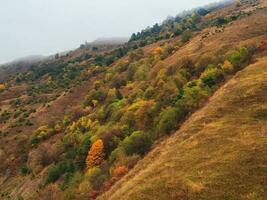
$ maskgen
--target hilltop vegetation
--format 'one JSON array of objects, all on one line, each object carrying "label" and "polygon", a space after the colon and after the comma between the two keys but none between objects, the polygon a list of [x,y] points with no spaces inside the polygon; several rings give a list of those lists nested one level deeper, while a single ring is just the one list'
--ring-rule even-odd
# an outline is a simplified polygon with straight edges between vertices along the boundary
[{"label": "hilltop vegetation", "polygon": [[[223,174],[222,181],[212,182],[208,175],[203,183],[193,183],[196,177],[185,171],[175,173],[181,167],[187,169],[186,161],[202,159],[197,147],[188,149],[179,135],[186,137],[199,133],[205,126],[201,122],[209,119],[218,120],[232,121],[240,125],[235,134],[241,134],[242,124],[253,122],[251,113],[242,113],[240,104],[230,106],[230,102],[236,98],[236,91],[251,87],[251,92],[257,91],[258,98],[250,100],[257,104],[257,125],[264,129],[264,94],[265,88],[264,84],[265,70],[259,67],[246,67],[265,54],[267,48],[266,25],[261,19],[267,17],[266,7],[259,1],[250,1],[219,7],[201,8],[165,21],[161,26],[157,24],[132,36],[128,43],[121,45],[83,45],[78,49],[62,55],[57,54],[53,60],[37,63],[24,72],[11,77],[4,83],[0,85],[0,169],[3,169],[0,180],[2,184],[0,196],[4,199],[94,199],[106,192],[101,198],[108,199],[155,199],[155,191],[163,191],[159,199],[173,199],[178,197],[192,199],[216,197],[225,198],[217,192],[223,192],[227,198],[237,198],[231,194],[239,180],[236,175],[230,181],[231,172],[226,165],[222,165]],[[218,103],[210,103],[203,109],[200,122],[190,116],[208,102],[210,97],[226,82],[234,76],[237,84],[218,98]],[[206,131],[214,136],[218,144],[227,146],[227,134],[232,127],[224,125],[214,130],[207,125]],[[243,185],[251,200],[264,196],[264,185],[260,183],[262,175],[250,177],[253,183],[258,177],[257,188],[249,190],[247,185]],[[196,145],[203,140],[203,150],[212,158],[217,153],[212,138],[208,136],[196,141]],[[202,188],[209,184],[218,184],[218,188],[230,183],[229,193],[222,190],[202,192]],[[159,142],[169,137],[177,139],[177,146],[157,146]],[[167,163],[169,162],[178,181],[169,180]],[[262,149],[265,139],[263,136],[255,145],[258,152]],[[164,174],[158,178],[152,178],[157,169],[149,166],[160,166],[157,174]],[[173,153],[161,153],[153,163],[155,152],[169,152]],[[254,162],[262,163],[266,154],[262,152],[262,158]],[[196,163],[191,163],[192,174],[196,169]],[[244,80],[258,78],[255,84]],[[176,158],[180,161],[171,162],[162,160]],[[143,190],[138,187],[138,180],[145,181],[141,186]],[[182,124],[189,118],[193,124]],[[244,106],[251,110],[251,105],[244,102]],[[185,132],[174,133],[181,127]],[[228,110],[237,111],[233,117]],[[241,164],[235,165],[242,167],[245,160],[240,160]],[[257,165],[246,165],[250,170]],[[237,121],[238,117],[244,117],[244,121]],[[209,147],[215,154],[208,154]],[[208,166],[205,170],[215,173]],[[228,162],[240,162],[237,158]],[[133,193],[127,188],[134,186]],[[237,143],[237,152],[242,152]],[[256,172],[264,174],[264,169]],[[219,128],[226,130],[218,133]],[[225,118],[219,118],[225,112]],[[237,187],[239,192],[245,192]],[[187,177],[192,175],[192,180]],[[201,193],[195,194],[195,190]],[[240,97],[241,102],[245,101]]]}]

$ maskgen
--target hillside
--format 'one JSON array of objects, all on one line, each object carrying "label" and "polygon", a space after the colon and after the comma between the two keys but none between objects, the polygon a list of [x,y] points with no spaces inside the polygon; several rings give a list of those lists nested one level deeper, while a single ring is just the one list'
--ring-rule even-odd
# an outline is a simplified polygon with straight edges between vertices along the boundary
[{"label": "hillside", "polygon": [[254,199],[261,200],[266,199],[267,194],[266,190],[267,186],[266,180],[267,142],[267,93],[267,72],[266,68],[267,60],[267,51],[258,61],[240,72],[219,89],[204,107],[191,116],[174,135],[159,144],[141,161],[136,166],[133,170],[120,181],[108,192],[98,199],[128,199],[167,199]]},{"label": "hillside", "polygon": [[0,199],[17,199],[22,200],[45,199],[137,199],[263,199],[266,195],[266,174],[267,151],[266,130],[267,88],[266,84],[267,44],[267,1],[251,0],[238,2],[229,1],[191,10],[132,35],[129,42],[87,44],[83,44],[77,49],[54,55],[48,59],[28,64],[23,69],[14,64],[14,73],[4,72],[4,81],[0,82]]}]

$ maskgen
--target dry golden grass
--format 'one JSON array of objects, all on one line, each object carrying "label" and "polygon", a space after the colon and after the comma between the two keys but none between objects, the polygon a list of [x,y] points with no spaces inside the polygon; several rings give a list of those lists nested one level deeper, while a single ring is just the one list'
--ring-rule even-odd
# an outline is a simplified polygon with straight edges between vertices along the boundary
[{"label": "dry golden grass", "polygon": [[197,200],[202,199],[214,199],[218,200],[233,199],[262,200],[266,199],[267,195],[267,184],[266,180],[267,174],[267,70],[267,56],[254,64],[241,71],[214,95],[206,106],[191,116],[189,120],[185,122],[181,129],[168,139],[155,147],[134,169],[99,199],[118,200],[160,200],[183,199]]}]

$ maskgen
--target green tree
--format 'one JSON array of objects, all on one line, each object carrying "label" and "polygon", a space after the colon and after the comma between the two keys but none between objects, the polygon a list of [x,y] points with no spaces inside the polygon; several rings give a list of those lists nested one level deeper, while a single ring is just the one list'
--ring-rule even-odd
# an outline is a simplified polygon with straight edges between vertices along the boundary
[{"label": "green tree", "polygon": [[125,138],[123,142],[123,146],[124,150],[127,155],[131,155],[135,154],[144,155],[150,148],[152,144],[152,141],[149,135],[141,131],[138,131],[134,132],[129,136]]},{"label": "green tree", "polygon": [[187,29],[189,30],[187,30],[183,32],[181,37],[181,41],[184,43],[188,42],[191,38],[192,37],[192,33],[191,30]]},{"label": "green tree", "polygon": [[182,116],[178,109],[173,107],[168,107],[160,113],[159,120],[157,127],[157,132],[160,134],[167,134],[169,133],[177,127],[179,122],[182,118]]}]

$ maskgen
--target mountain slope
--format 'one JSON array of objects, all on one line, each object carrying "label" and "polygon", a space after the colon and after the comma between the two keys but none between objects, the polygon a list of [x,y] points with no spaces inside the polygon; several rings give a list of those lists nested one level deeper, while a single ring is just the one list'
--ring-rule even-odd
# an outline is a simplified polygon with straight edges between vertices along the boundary
[{"label": "mountain slope", "polygon": [[108,192],[98,199],[120,200],[125,199],[129,200],[168,199],[251,199],[264,200],[267,195],[266,189],[267,185],[266,179],[267,171],[267,88],[267,56],[265,53],[265,57],[240,72],[213,96],[205,107],[192,115],[177,132],[167,140],[156,146],[146,158],[138,163],[134,169]]},{"label": "mountain slope", "polygon": [[[265,66],[267,45],[267,14],[266,1],[250,0],[239,4],[221,5],[214,10],[199,9],[191,11],[183,17],[170,18],[161,25],[156,25],[136,34],[134,39],[124,45],[81,45],[79,49],[55,55],[51,60],[41,62],[31,67],[25,72],[8,79],[4,84],[0,84],[0,199],[45,199],[70,200],[95,199],[100,195],[107,192],[101,199],[164,199],[211,199],[239,199],[237,191],[245,194],[244,198],[257,199],[263,197],[265,184],[261,174],[266,175],[264,170],[266,153],[262,147],[267,139],[258,135],[241,135],[260,129],[265,130],[265,95],[266,70]],[[219,89],[224,83],[235,76],[223,89]],[[241,170],[239,175],[233,172],[238,166]],[[249,160],[252,154],[256,159],[255,163]],[[156,191],[161,191],[160,196],[155,196]],[[240,181],[244,188],[236,186]],[[255,143],[256,157],[252,147]],[[198,111],[204,104],[206,107]],[[181,131],[177,129],[183,124]],[[125,176],[121,182],[115,183]],[[241,95],[248,94],[248,98]],[[255,105],[255,112],[251,110]],[[249,181],[243,181],[246,177]]]}]

